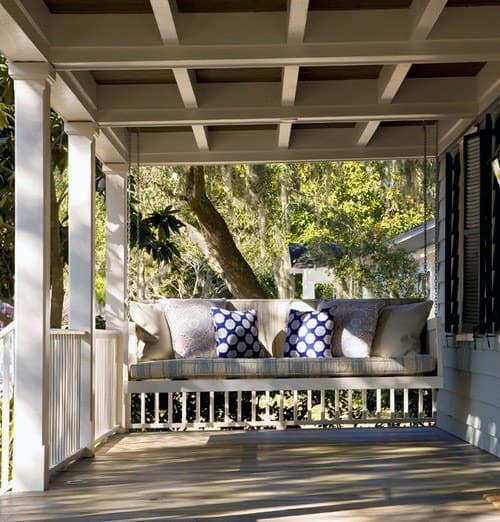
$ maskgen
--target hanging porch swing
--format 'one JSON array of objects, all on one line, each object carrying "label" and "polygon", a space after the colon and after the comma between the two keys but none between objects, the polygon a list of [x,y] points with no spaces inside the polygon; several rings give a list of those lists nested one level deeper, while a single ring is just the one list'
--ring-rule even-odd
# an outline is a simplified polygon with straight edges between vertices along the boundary
[{"label": "hanging porch swing", "polygon": [[[126,393],[140,396],[140,418],[130,422],[132,428],[161,428],[261,426],[285,427],[290,425],[319,424],[312,413],[313,403],[319,396],[320,425],[359,422],[352,410],[352,394],[361,394],[363,420],[368,423],[382,421],[383,390],[389,390],[389,411],[394,417],[399,392],[403,403],[401,407],[403,421],[410,419],[409,398],[414,389],[417,394],[416,418],[431,422],[435,419],[436,390],[443,386],[442,340],[439,316],[427,320],[431,304],[425,301],[429,296],[428,269],[428,177],[428,123],[423,121],[424,255],[424,281],[421,298],[397,299],[334,300],[326,303],[319,300],[242,299],[214,300],[190,300],[170,299],[155,303],[129,302],[129,310],[134,323],[130,331],[129,354],[129,378],[125,386]],[[375,352],[351,355],[347,352],[324,357],[290,357],[291,310],[296,310],[298,319],[318,321],[328,307],[336,320],[342,317],[341,309],[356,310],[365,307],[376,309],[375,325],[372,338]],[[258,337],[264,357],[253,358],[224,356],[228,351],[207,348],[207,344],[214,343],[214,329],[217,346],[224,343],[243,323],[249,311],[258,317]],[[136,197],[139,202],[141,193],[140,164],[140,130],[136,135]],[[307,390],[308,412],[305,419],[299,419],[297,400],[299,390]],[[334,393],[335,416],[328,419],[325,413],[325,400],[329,389]],[[154,422],[146,422],[146,394],[154,394]],[[221,392],[224,398],[223,419],[216,420],[215,395]],[[252,404],[250,418],[242,418],[242,402],[248,393]],[[140,257],[140,212],[136,210],[136,251]],[[349,410],[347,418],[340,418],[340,405],[345,391]],[[204,395],[208,397],[210,414],[204,421],[200,415]],[[293,394],[292,418],[286,418],[286,393]],[[160,396],[163,392],[167,394],[166,414],[160,422]],[[180,418],[175,420],[174,398],[181,392]],[[439,201],[439,165],[435,158],[436,202]],[[219,313],[227,313],[222,324],[218,325],[212,307],[216,307]],[[427,393],[432,399],[430,410],[424,414],[423,403]],[[369,419],[367,414],[371,397],[374,402],[375,418]],[[259,393],[264,396],[264,413],[259,418]],[[188,397],[195,401],[193,416],[188,413]],[[403,325],[410,333],[398,332],[399,338],[394,338],[394,330]],[[272,399],[277,409],[275,417],[270,414]],[[436,229],[439,222],[439,208],[436,204]],[[409,345],[404,342],[412,338],[412,348],[405,352]],[[344,326],[344,332],[352,327],[353,321]],[[236,399],[236,407],[232,406],[230,398]],[[439,235],[435,232],[436,252]],[[220,329],[226,331],[221,338]]]}]

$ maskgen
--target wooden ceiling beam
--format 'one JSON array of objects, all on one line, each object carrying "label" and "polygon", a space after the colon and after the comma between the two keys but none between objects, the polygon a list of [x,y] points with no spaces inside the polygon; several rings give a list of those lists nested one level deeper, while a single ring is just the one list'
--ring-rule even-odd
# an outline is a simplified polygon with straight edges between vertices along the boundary
[{"label": "wooden ceiling beam", "polygon": [[288,43],[302,43],[304,39],[308,13],[309,0],[289,0],[288,5],[288,20],[287,39]]},{"label": "wooden ceiling beam", "polygon": [[176,27],[174,16],[175,3],[171,0],[150,0],[151,5],[161,38],[165,45],[175,45],[179,44],[179,40]]},{"label": "wooden ceiling beam", "polygon": [[409,42],[369,42],[310,44],[245,45],[239,46],[216,45],[210,46],[183,46],[113,47],[100,48],[83,46],[75,47],[62,47],[54,46],[51,53],[52,61],[57,70],[142,69],[151,69],[181,67],[192,68],[247,67],[280,67],[288,65],[315,66],[327,65],[366,65],[371,64],[382,65],[424,63],[490,61],[500,61],[500,38],[490,39],[469,40],[465,46],[463,40]]}]

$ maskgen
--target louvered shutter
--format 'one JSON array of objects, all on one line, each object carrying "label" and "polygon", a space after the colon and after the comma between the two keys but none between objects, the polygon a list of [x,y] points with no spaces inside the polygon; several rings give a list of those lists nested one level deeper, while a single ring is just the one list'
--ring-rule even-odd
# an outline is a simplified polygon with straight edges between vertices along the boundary
[{"label": "louvered shutter", "polygon": [[459,282],[458,273],[459,263],[459,248],[460,176],[461,172],[460,157],[458,153],[454,157],[448,153],[445,159],[445,170],[446,174],[445,183],[446,196],[445,201],[445,331],[449,333],[457,333],[459,324],[458,288]]},{"label": "louvered shutter", "polygon": [[480,133],[465,136],[464,143],[464,250],[463,298],[462,319],[462,331],[467,332],[475,332],[479,326],[479,284],[480,262],[480,205],[481,201],[480,178]]}]

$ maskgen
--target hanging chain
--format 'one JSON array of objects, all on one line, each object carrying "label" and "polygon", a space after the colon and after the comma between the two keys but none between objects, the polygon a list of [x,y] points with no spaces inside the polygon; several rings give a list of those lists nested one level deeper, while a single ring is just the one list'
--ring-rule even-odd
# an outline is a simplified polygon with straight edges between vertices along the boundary
[{"label": "hanging chain", "polygon": [[136,296],[138,300],[143,300],[145,296],[141,290],[143,265],[143,260],[140,240],[141,238],[141,205],[140,207],[141,199],[141,167],[140,156],[141,152],[140,143],[140,128],[137,128],[136,135],[136,150],[137,154],[136,159],[136,187],[135,185],[136,193],[136,253],[137,257],[136,292]]},{"label": "hanging chain", "polygon": [[136,150],[137,154],[136,159],[136,216],[136,248],[139,261],[140,243],[140,205],[141,197],[140,174],[140,132],[138,127],[136,134]]},{"label": "hanging chain", "polygon": [[435,201],[434,218],[435,222],[434,233],[435,234],[434,241],[435,256],[434,263],[434,306],[435,316],[437,317],[439,313],[439,281],[438,277],[439,271],[439,249],[440,227],[440,177],[439,146],[439,127],[437,119],[435,125]]},{"label": "hanging chain", "polygon": [[132,173],[131,152],[131,147],[132,143],[130,130],[128,133],[128,145],[129,157],[126,181],[126,195],[127,199],[126,204],[127,215],[126,213],[127,223],[126,246],[125,272],[127,280],[126,281],[126,307],[128,312],[129,308],[130,292],[130,259],[131,253],[130,249],[131,227],[131,177]]},{"label": "hanging chain", "polygon": [[424,208],[424,269],[423,292],[423,297],[428,297],[428,269],[427,254],[428,256],[427,247],[427,236],[428,204],[427,192],[428,190],[428,183],[427,176],[428,178],[427,167],[427,125],[425,121],[423,123],[424,147],[423,184]]}]

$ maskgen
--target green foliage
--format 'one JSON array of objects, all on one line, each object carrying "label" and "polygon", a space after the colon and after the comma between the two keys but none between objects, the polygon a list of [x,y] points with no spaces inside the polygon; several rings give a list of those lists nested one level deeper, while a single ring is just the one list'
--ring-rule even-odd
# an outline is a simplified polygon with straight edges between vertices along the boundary
[{"label": "green foliage", "polygon": [[[419,161],[376,162],[353,162],[305,164],[240,165],[206,168],[207,194],[227,223],[239,248],[270,297],[284,295],[286,285],[294,287],[286,267],[289,242],[305,243],[321,258],[323,245],[342,244],[341,253],[335,260],[329,256],[329,263],[336,277],[336,286],[317,289],[322,295],[357,296],[364,290],[375,296],[414,296],[416,287],[416,263],[407,253],[390,245],[389,239],[418,225],[433,215],[429,212],[425,217],[423,202],[423,163]],[[222,282],[203,254],[194,247],[186,233],[170,239],[180,255],[160,275],[152,254],[144,271],[148,295],[170,295],[207,297],[228,294]],[[141,169],[141,213],[160,212],[167,205],[179,207],[179,218],[189,226],[199,227],[184,200],[185,179],[182,169]],[[132,229],[137,216],[133,214]],[[432,202],[432,190],[427,197]]]}]

